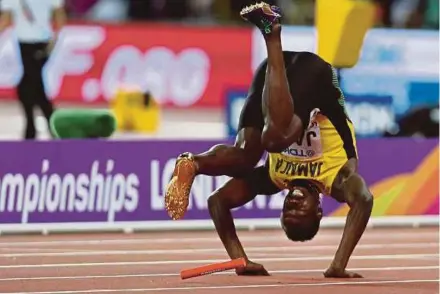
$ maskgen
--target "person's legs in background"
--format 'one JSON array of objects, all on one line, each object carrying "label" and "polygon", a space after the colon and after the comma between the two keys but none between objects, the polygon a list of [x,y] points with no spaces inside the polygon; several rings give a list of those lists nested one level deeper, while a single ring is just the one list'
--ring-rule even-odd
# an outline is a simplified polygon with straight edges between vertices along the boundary
[{"label": "person's legs in background", "polygon": [[26,125],[25,130],[24,139],[36,139],[36,131],[34,121],[34,115],[33,111],[34,105],[34,101],[32,98],[32,66],[33,68],[32,48],[27,44],[20,44],[20,51],[22,60],[23,70],[23,75],[18,85],[17,90],[17,95],[19,100],[21,104],[25,115]]},{"label": "person's legs in background", "polygon": [[50,119],[54,111],[54,107],[53,104],[46,94],[43,77],[42,73],[43,69],[49,58],[48,54],[46,53],[47,45],[48,44],[43,43],[39,44],[37,50],[42,54],[38,54],[35,59],[35,72],[32,78],[35,79],[35,95],[36,103],[40,108],[47,121],[48,125],[50,123]]},{"label": "person's legs in background", "polygon": [[25,130],[24,139],[28,140],[29,139],[36,139],[36,130],[34,122],[34,115],[33,110],[34,106],[33,102],[29,97],[29,91],[27,90],[29,83],[26,78],[22,78],[18,86],[17,93],[19,100],[23,108],[24,116],[25,114],[26,125]]},{"label": "person's legs in background", "polygon": [[42,74],[42,70],[48,59],[46,52],[47,44],[45,43],[27,44],[20,43],[20,49],[23,67],[23,76],[17,88],[17,94],[24,111],[26,121],[26,125],[24,139],[36,139],[36,131],[33,111],[35,106],[39,106],[48,123],[49,122],[54,110],[53,104],[48,98],[45,91]]}]

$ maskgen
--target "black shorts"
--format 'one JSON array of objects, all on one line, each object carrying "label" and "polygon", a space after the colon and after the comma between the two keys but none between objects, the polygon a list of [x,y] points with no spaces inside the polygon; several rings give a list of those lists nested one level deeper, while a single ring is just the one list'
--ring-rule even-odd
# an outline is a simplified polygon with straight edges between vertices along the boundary
[{"label": "black shorts", "polygon": [[255,195],[272,195],[277,193],[281,191],[272,181],[269,174],[269,161],[266,161],[265,165],[254,168],[252,172],[245,176],[244,179],[247,183],[251,191]]}]

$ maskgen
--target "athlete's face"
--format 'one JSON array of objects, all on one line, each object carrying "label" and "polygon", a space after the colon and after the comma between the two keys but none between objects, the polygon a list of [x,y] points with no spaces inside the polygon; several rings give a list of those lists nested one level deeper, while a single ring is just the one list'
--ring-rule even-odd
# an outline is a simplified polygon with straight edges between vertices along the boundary
[{"label": "athlete's face", "polygon": [[283,212],[282,214],[283,222],[287,224],[290,223],[297,223],[306,221],[311,218],[322,217],[322,211],[320,203],[319,192],[317,191],[311,191],[305,187],[297,186],[293,186],[290,190],[284,201]]},{"label": "athlete's face", "polygon": [[321,208],[319,192],[315,189],[311,187],[306,188],[301,186],[293,186],[285,199],[281,219],[282,227],[289,239],[293,241],[305,241],[310,240],[315,236],[319,229],[320,223],[322,216],[322,208]]}]

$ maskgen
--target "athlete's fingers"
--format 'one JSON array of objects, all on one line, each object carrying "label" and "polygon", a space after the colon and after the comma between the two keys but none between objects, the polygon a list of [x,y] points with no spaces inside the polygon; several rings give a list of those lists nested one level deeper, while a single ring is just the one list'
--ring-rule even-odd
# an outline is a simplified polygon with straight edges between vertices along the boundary
[{"label": "athlete's fingers", "polygon": [[242,276],[270,276],[270,274],[266,271],[268,270],[263,269],[261,270],[256,271],[250,270],[246,270],[243,272],[237,272],[237,275]]},{"label": "athlete's fingers", "polygon": [[251,261],[248,261],[246,267],[238,269],[236,270],[237,275],[248,276],[270,276],[269,272],[265,269],[263,265],[255,263]]}]

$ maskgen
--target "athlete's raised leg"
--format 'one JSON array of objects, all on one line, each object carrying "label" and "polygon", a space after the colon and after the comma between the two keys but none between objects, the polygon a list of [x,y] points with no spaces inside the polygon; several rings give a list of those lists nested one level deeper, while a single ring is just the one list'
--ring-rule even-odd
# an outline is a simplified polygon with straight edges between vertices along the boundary
[{"label": "athlete's raised leg", "polygon": [[270,152],[279,152],[286,148],[299,138],[302,132],[303,128],[302,122],[299,117],[295,115],[295,109],[287,77],[281,41],[281,24],[278,22],[281,16],[279,8],[261,2],[260,4],[252,5],[243,9],[240,15],[245,19],[254,24],[261,30],[265,40],[267,50],[268,58],[263,94],[262,107],[265,120],[265,124],[262,136],[262,143],[265,149]]},{"label": "athlete's raised leg", "polygon": [[354,278],[362,276],[355,273],[346,271],[347,264],[352,253],[364,232],[370,217],[373,205],[373,197],[364,180],[357,172],[357,158],[351,158],[340,170],[333,184],[332,191],[332,197],[342,202],[346,202],[350,208],[347,218],[346,223],[341,241],[334,258],[330,266],[324,274],[326,278]]},{"label": "athlete's raised leg", "polygon": [[173,219],[179,219],[183,217],[187,209],[189,202],[189,196],[194,179],[199,174],[215,176],[217,175],[240,176],[245,174],[253,169],[261,158],[263,153],[263,149],[260,142],[261,134],[258,130],[250,128],[243,128],[238,135],[234,146],[226,145],[217,145],[213,147],[208,151],[204,153],[196,155],[189,153],[182,154],[178,157],[172,178],[166,189],[165,198],[165,205],[169,215]]},{"label": "athlete's raised leg", "polygon": [[232,177],[239,177],[247,173],[253,169],[263,154],[263,149],[261,145],[261,131],[253,128],[243,128],[238,132],[234,146],[220,144],[212,147],[209,151],[193,156],[197,167],[196,172],[198,174],[210,175],[211,176],[226,175]]},{"label": "athlete's raised leg", "polygon": [[270,33],[266,38],[269,53],[268,62],[260,67],[256,74],[245,106],[241,114],[238,138],[234,146],[219,145],[204,153],[197,155],[187,153],[183,154],[178,158],[173,176],[167,188],[165,202],[169,215],[174,219],[182,218],[188,206],[191,187],[196,174],[214,175],[226,175],[234,177],[242,176],[252,169],[261,157],[265,149],[272,152],[280,151],[296,141],[302,131],[302,121],[293,112],[293,101],[290,95],[285,70],[283,53],[281,49],[280,27],[277,22],[279,15],[266,4],[256,9],[250,9],[249,13],[242,13],[242,17],[251,19],[257,24],[261,24],[261,20],[265,26],[264,31]]}]

